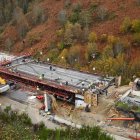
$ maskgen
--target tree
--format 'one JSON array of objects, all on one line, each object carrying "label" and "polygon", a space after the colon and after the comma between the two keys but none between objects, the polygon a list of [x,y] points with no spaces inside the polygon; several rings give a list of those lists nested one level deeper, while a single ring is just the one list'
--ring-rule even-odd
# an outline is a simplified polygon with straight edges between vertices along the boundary
[{"label": "tree", "polygon": [[106,16],[107,18],[108,11],[105,7],[101,6],[99,8],[98,6],[97,13],[98,18],[102,20],[102,21],[105,20]]},{"label": "tree", "polygon": [[62,64],[66,65],[67,64],[68,52],[69,54],[68,49],[63,49],[59,56],[58,57],[58,61],[61,65]]},{"label": "tree", "polygon": [[92,22],[92,16],[90,12],[86,10],[84,10],[80,13],[79,22],[80,24],[85,27],[89,26]]},{"label": "tree", "polygon": [[120,42],[116,42],[113,46],[113,50],[114,56],[115,58],[118,54],[122,54],[124,51],[124,44],[123,43],[119,41]]},{"label": "tree", "polygon": [[95,32],[91,32],[88,37],[89,42],[93,43],[96,42],[97,38],[97,36]]},{"label": "tree", "polygon": [[131,29],[131,24],[132,26],[131,19],[129,17],[125,17],[123,21],[121,26],[120,27],[120,32],[123,33],[128,33]]},{"label": "tree", "polygon": [[140,45],[140,33],[136,33],[134,34],[132,39],[134,39],[132,41],[133,45],[137,45],[136,46]]},{"label": "tree", "polygon": [[71,65],[73,65],[75,63],[79,63],[80,59],[80,46],[76,45],[78,46],[72,46],[69,50],[68,60]]},{"label": "tree", "polygon": [[46,17],[44,9],[39,5],[37,4],[39,3],[35,3],[33,7],[33,16],[34,24],[37,24],[45,21],[46,19]]},{"label": "tree", "polygon": [[23,13],[22,9],[18,7],[16,7],[14,11],[14,18],[16,22],[16,24],[20,38],[23,39],[21,38],[25,37],[26,34],[29,28],[29,26],[26,18],[24,14]]},{"label": "tree", "polygon": [[88,62],[94,59],[95,59],[95,57],[97,53],[98,52],[96,43],[88,43],[88,45],[86,49],[85,56],[85,57]]},{"label": "tree", "polygon": [[81,36],[82,32],[81,25],[79,23],[75,23],[73,26],[73,37],[78,40],[80,40],[82,36],[82,34]]},{"label": "tree", "polygon": [[73,25],[71,23],[67,23],[65,27],[64,40],[64,44],[67,46],[71,46],[73,42]]},{"label": "tree", "polygon": [[136,19],[132,21],[132,28],[131,26],[132,31],[137,33],[140,32],[140,20],[138,19]]},{"label": "tree", "polygon": [[67,15],[66,10],[61,10],[58,15],[58,19],[61,25],[64,25],[66,23],[67,19]]},{"label": "tree", "polygon": [[7,38],[5,42],[5,46],[7,51],[10,52],[12,48],[13,44],[13,41],[9,38]]},{"label": "tree", "polygon": [[114,57],[114,55],[113,50],[111,45],[108,45],[104,48],[102,56],[103,58]]}]

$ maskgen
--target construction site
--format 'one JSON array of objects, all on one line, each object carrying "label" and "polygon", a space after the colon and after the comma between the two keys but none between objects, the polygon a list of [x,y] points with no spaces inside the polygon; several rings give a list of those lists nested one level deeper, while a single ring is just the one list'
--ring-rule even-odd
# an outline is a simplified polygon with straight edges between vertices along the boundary
[{"label": "construction site", "polygon": [[[16,56],[8,55],[4,53],[0,53],[0,75],[1,79],[0,80],[1,84],[0,91],[0,104],[2,109],[6,106],[11,106],[15,110],[28,113],[32,119],[33,123],[37,123],[43,121],[48,128],[54,128],[52,129],[68,126],[75,127],[79,128],[85,125],[91,126],[96,125],[100,126],[104,131],[112,135],[117,139],[127,140],[128,139],[132,139],[139,140],[140,134],[140,125],[139,123],[140,119],[140,114],[135,112],[135,108],[139,109],[140,80],[138,79],[128,85],[120,86],[121,77],[113,77],[105,76],[78,71],[67,68],[63,68],[46,62],[42,62],[38,60],[34,60],[30,54],[25,54],[21,56]],[[129,111],[125,108],[127,110],[120,108],[120,104],[129,104],[131,108]]]}]

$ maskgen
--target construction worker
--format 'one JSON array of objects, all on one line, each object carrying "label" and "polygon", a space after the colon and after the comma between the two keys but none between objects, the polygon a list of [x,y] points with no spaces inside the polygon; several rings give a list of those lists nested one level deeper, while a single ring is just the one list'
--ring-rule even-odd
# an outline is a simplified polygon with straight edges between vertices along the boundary
[{"label": "construction worker", "polygon": [[50,66],[50,72],[52,70],[52,66]]}]

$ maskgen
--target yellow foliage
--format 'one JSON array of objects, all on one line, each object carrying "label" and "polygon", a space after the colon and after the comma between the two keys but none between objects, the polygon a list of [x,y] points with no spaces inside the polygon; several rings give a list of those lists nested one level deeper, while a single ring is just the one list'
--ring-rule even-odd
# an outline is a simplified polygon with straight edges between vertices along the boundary
[{"label": "yellow foliage", "polygon": [[89,42],[95,42],[97,40],[97,36],[95,32],[92,32],[90,33],[88,38]]},{"label": "yellow foliage", "polygon": [[121,39],[118,38],[120,37],[116,37],[112,35],[109,35],[107,40],[108,40],[109,45],[110,44],[114,44]]},{"label": "yellow foliage", "polygon": [[131,26],[132,30],[132,31],[136,32],[140,32],[140,20],[136,19],[132,21],[132,28]]}]

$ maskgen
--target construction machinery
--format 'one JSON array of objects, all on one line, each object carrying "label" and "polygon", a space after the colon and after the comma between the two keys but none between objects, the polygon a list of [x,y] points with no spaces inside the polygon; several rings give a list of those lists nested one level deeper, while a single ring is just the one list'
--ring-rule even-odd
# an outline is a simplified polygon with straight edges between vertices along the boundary
[{"label": "construction machinery", "polygon": [[6,80],[0,77],[0,93],[3,93],[9,90],[10,88],[10,87],[6,82]]}]

